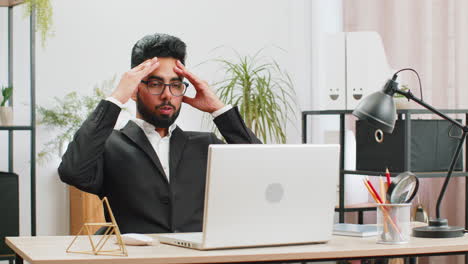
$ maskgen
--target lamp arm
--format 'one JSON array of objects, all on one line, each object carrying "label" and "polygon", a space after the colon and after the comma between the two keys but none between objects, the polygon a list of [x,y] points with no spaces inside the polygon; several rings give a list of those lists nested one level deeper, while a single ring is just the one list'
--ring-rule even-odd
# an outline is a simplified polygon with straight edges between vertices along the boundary
[{"label": "lamp arm", "polygon": [[463,132],[456,150],[450,164],[444,183],[442,187],[437,201],[436,210],[436,216],[439,220],[440,216],[440,206],[445,193],[447,187],[451,177],[457,160],[467,136],[468,131],[468,127],[453,119],[444,114],[413,95],[410,90],[406,92],[398,89],[397,88],[394,92],[402,95],[411,100],[415,101],[415,102],[429,110],[435,114],[448,121],[460,128]]},{"label": "lamp arm", "polygon": [[402,95],[406,97],[406,98],[414,101],[425,108],[429,110],[435,114],[457,126],[465,132],[468,132],[468,127],[462,124],[456,120],[449,117],[423,101],[412,94],[411,91],[407,91],[407,92],[396,89],[394,92]]},{"label": "lamp arm", "polygon": [[457,160],[459,155],[461,151],[467,135],[467,131],[463,131],[462,136],[460,139],[459,143],[452,159],[451,162],[447,175],[438,198],[436,208],[436,217],[440,219],[440,205],[451,177],[453,171]]}]

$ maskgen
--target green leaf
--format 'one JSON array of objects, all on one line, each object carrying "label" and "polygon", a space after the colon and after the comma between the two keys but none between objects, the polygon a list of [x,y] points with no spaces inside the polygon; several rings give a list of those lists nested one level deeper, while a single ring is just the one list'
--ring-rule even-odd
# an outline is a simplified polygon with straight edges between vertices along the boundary
[{"label": "green leaf", "polygon": [[92,95],[81,95],[74,91],[67,94],[62,98],[54,97],[54,104],[49,108],[41,106],[37,106],[37,112],[38,114],[37,123],[57,130],[57,135],[49,141],[45,143],[45,147],[38,153],[38,161],[41,162],[50,158],[55,155],[60,156],[60,149],[63,144],[72,140],[74,135],[84,121],[91,113],[100,101],[109,95],[115,84],[116,76],[95,86]]},{"label": "green leaf", "polygon": [[252,56],[243,56],[236,52],[237,56],[234,61],[222,60],[215,60],[220,63],[225,73],[224,79],[216,83],[215,86],[220,99],[227,104],[238,105],[240,113],[243,117],[247,126],[260,138],[265,142],[286,143],[286,138],[285,131],[286,123],[296,118],[296,102],[294,89],[292,81],[288,73],[282,69],[275,60],[265,58],[261,56],[262,50],[260,50]]},{"label": "green leaf", "polygon": [[2,87],[1,89],[1,93],[3,98],[1,104],[0,102],[0,106],[5,106],[7,101],[11,98],[13,91],[13,87],[9,86],[5,87]]},{"label": "green leaf", "polygon": [[51,5],[50,0],[23,0],[26,7],[25,10],[24,17],[29,17],[32,13],[33,10],[35,10],[36,15],[35,17],[36,27],[35,31],[40,33],[42,46],[45,47],[46,42],[47,38],[53,36],[52,26],[53,24],[53,10]]}]

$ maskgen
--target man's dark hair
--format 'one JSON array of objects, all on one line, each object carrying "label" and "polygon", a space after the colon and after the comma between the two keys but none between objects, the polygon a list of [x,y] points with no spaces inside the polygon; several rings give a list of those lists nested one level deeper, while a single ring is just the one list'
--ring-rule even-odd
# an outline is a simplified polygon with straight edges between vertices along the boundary
[{"label": "man's dark hair", "polygon": [[180,60],[185,65],[186,48],[186,44],[178,38],[167,34],[156,33],[154,34],[145,36],[141,39],[133,46],[131,58],[131,68],[132,68],[140,64],[146,60],[155,57],[171,57]]}]

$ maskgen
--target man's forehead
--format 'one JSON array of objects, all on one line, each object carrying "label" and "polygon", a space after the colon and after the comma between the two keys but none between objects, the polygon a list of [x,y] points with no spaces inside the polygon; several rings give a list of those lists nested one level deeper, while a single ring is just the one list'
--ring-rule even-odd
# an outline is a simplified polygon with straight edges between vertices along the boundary
[{"label": "man's forehead", "polygon": [[183,80],[182,76],[178,76],[178,75],[174,73],[174,75],[170,76],[163,76],[156,74],[152,74],[148,76],[148,80],[158,80],[162,81],[169,80],[173,81],[176,80]]},{"label": "man's forehead", "polygon": [[169,58],[158,58],[159,64],[160,64],[149,76],[149,77],[166,81],[178,79],[179,80],[183,80],[183,77],[179,75],[174,71],[174,67],[176,66],[176,59],[168,57]]}]

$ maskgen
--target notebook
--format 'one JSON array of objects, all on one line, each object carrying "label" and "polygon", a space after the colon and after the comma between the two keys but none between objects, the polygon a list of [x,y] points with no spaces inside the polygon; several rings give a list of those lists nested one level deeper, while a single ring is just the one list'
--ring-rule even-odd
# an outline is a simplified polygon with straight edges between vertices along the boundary
[{"label": "notebook", "polygon": [[377,234],[377,227],[376,225],[368,224],[353,224],[343,223],[339,223],[334,225],[333,230],[333,235],[353,236],[362,237],[376,236]]}]

